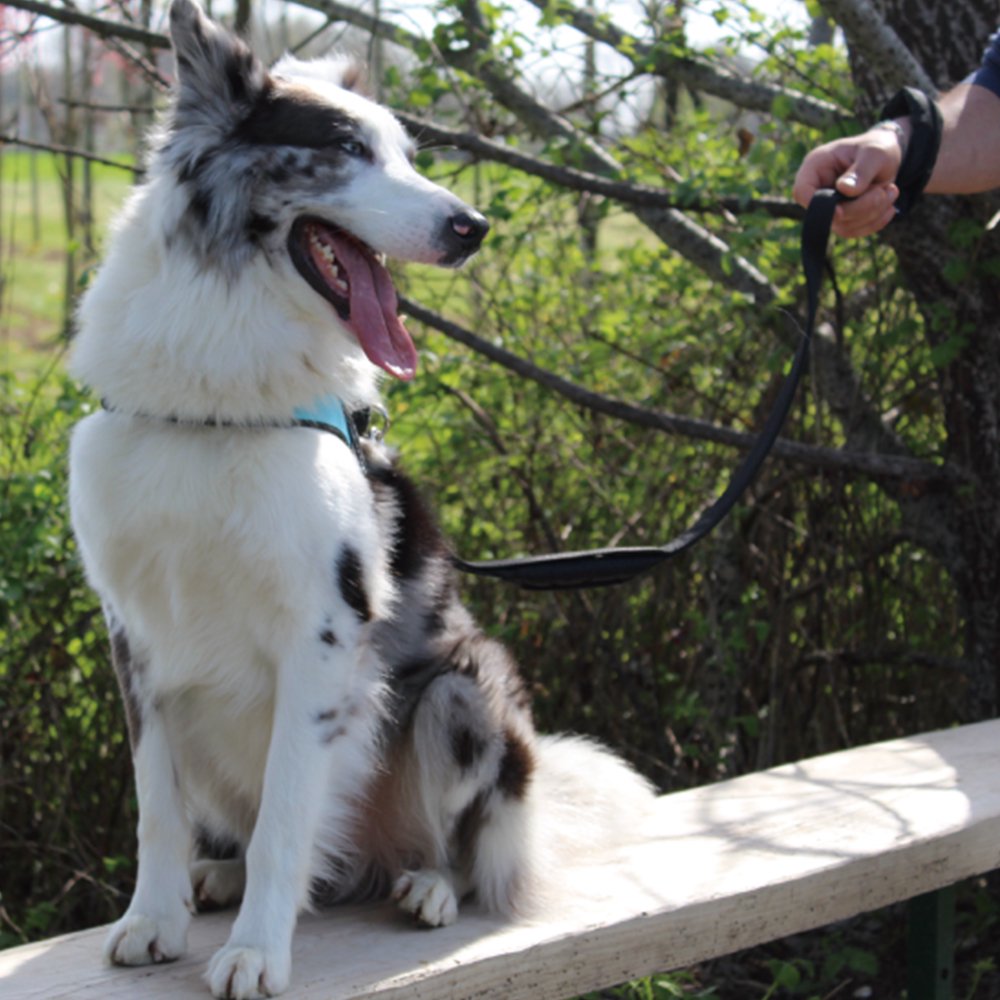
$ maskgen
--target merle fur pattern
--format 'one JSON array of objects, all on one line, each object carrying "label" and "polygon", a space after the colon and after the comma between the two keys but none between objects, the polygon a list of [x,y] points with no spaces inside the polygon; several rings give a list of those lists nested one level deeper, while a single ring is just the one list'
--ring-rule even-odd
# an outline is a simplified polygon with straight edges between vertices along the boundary
[{"label": "merle fur pattern", "polygon": [[[575,861],[623,840],[651,799],[646,784],[609,752],[579,737],[541,737],[534,732],[527,692],[508,653],[478,629],[458,597],[446,547],[418,493],[379,445],[368,444],[366,468],[338,436],[294,425],[294,412],[332,394],[352,409],[378,405],[376,367],[410,378],[412,345],[398,323],[383,257],[455,267],[479,247],[486,221],[451,193],[413,170],[414,144],[390,113],[354,91],[356,72],[347,61],[282,59],[270,70],[189,0],[172,0],[171,23],[178,73],[174,103],[152,140],[148,171],[116,222],[104,262],[82,301],[72,367],[107,405],[76,426],[70,448],[70,506],[80,554],[104,606],[129,727],[139,809],[137,882],[129,907],[107,934],[104,957],[112,964],[138,965],[178,958],[195,910],[240,903],[228,940],[212,958],[205,977],[214,996],[238,1000],[281,993],[291,982],[291,943],[298,911],[316,901],[391,895],[402,910],[429,927],[451,923],[465,898],[510,917],[542,909]],[[388,335],[373,338],[371,317],[381,315]]]}]

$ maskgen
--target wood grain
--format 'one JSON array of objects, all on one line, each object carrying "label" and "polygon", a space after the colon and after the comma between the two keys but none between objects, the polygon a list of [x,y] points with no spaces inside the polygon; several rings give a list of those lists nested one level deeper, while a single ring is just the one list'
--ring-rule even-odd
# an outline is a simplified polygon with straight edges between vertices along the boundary
[{"label": "wood grain", "polygon": [[[836,921],[1000,867],[1000,720],[846,751],[661,798],[649,825],[597,862],[571,871],[572,887],[533,923],[505,924],[467,906],[454,927],[421,931],[382,903],[303,917],[296,935],[291,998],[345,1000],[364,996],[381,1000],[467,1000],[490,997],[518,1000],[565,997],[648,973],[678,967]],[[0,996],[7,1000],[178,998],[208,996],[201,977],[210,953],[224,942],[233,914],[197,916],[191,928],[188,957],[168,965],[125,970],[104,968],[100,960],[102,927],[0,953]]]}]

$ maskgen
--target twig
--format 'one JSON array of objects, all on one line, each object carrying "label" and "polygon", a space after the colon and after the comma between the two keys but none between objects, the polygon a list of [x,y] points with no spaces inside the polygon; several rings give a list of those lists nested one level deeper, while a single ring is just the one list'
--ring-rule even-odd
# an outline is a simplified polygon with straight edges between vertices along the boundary
[{"label": "twig", "polygon": [[[827,127],[844,117],[843,111],[834,104],[777,86],[746,80],[726,70],[711,65],[699,58],[677,56],[668,49],[649,44],[628,34],[607,18],[571,3],[562,3],[556,8],[569,24],[586,36],[613,48],[636,66],[651,67],[653,72],[682,82],[691,89],[720,97],[746,109],[769,112],[777,98],[786,101],[788,118],[818,128]],[[543,12],[549,10],[551,0],[528,0]]]},{"label": "twig", "polygon": [[128,171],[137,176],[143,176],[145,171],[141,168],[119,161],[108,159],[78,148],[69,147],[56,144],[44,143],[20,138],[16,136],[0,133],[0,145],[5,144],[17,145],[62,156],[71,156],[107,166]]},{"label": "twig", "polygon": [[148,114],[150,110],[148,106],[133,104],[116,104],[92,102],[75,100],[57,96],[56,102],[67,107],[99,112],[116,113],[135,113]]},{"label": "twig", "polygon": [[[529,379],[588,409],[631,423],[661,431],[747,450],[755,443],[757,435],[734,430],[703,420],[640,407],[593,391],[570,381],[482,338],[411,299],[400,296],[400,306],[405,313],[521,376]],[[859,452],[808,445],[779,438],[771,451],[775,457],[817,468],[850,472],[876,478],[922,483],[959,480],[961,474],[948,465],[939,465],[906,456]]]},{"label": "twig", "polygon": [[699,213],[718,213],[723,210],[736,214],[763,212],[774,217],[801,220],[805,211],[792,200],[775,198],[741,199],[736,198],[696,199],[680,199],[664,189],[632,182],[609,179],[594,173],[556,164],[528,155],[502,143],[487,139],[477,133],[451,129],[397,110],[396,116],[418,141],[431,140],[436,144],[455,146],[481,158],[502,163],[572,190],[601,195],[626,204],[650,208],[677,209]]},{"label": "twig", "polygon": [[110,21],[90,15],[71,7],[56,7],[38,0],[5,0],[5,6],[41,15],[62,23],[79,25],[88,29],[103,38],[118,38],[155,48],[167,48],[171,45],[167,36],[149,31],[126,23]]}]

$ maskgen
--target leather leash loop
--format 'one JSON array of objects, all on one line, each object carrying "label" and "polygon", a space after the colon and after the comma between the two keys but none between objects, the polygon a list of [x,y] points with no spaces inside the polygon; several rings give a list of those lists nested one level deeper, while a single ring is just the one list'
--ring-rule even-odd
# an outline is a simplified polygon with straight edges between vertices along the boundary
[{"label": "leather leash loop", "polygon": [[833,189],[823,189],[816,192],[807,209],[801,236],[801,258],[807,293],[807,321],[805,331],[774,405],[758,437],[733,474],[725,490],[687,529],[663,546],[607,548],[469,563],[455,556],[452,561],[458,569],[474,575],[492,577],[533,590],[563,590],[620,584],[653,569],[666,560],[692,547],[719,524],[751,485],[778,435],[792,404],[799,381],[808,364],[808,353],[817,315],[829,237],[835,208],[845,198]]}]

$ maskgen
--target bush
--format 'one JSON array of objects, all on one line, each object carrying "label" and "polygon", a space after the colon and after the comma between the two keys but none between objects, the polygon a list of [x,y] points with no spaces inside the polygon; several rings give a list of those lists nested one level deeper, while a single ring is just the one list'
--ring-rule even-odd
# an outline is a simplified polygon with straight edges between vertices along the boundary
[{"label": "bush", "polygon": [[0,889],[0,947],[108,920],[121,909],[122,883],[130,876],[133,855],[134,804],[131,793],[130,760],[117,684],[107,664],[106,639],[99,602],[85,581],[70,527],[66,493],[66,453],[71,427],[92,405],[66,377],[41,377],[26,387],[3,375],[5,405],[2,412],[0,511],[0,670],[0,828],[2,832],[3,880]]}]

